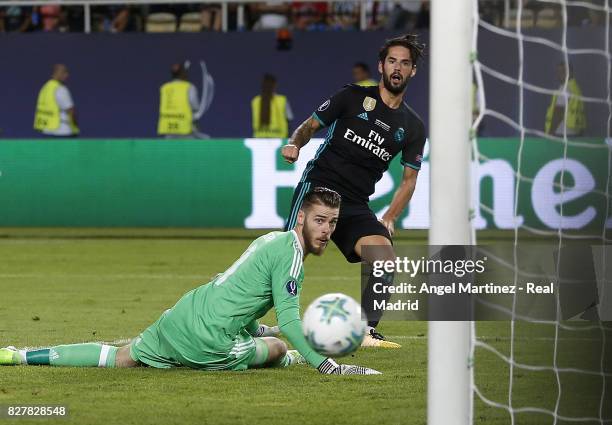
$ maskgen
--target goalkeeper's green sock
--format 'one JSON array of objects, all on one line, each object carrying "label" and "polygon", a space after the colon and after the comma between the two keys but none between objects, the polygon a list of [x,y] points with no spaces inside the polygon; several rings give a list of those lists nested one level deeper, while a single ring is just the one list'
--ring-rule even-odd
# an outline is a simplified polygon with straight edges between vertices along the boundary
[{"label": "goalkeeper's green sock", "polygon": [[74,367],[114,367],[116,355],[119,348],[112,346],[94,343],[86,343],[82,344],[61,345],[45,349],[26,351],[20,350],[21,364],[34,365],[69,366]]}]

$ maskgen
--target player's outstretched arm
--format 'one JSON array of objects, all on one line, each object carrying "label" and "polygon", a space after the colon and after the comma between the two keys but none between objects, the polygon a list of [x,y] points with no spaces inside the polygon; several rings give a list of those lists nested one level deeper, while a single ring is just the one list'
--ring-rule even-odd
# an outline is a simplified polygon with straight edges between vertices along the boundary
[{"label": "player's outstretched arm", "polygon": [[282,147],[281,154],[287,163],[292,163],[298,160],[300,149],[309,142],[314,134],[321,126],[321,125],[315,118],[311,116],[300,125],[294,132],[289,140],[289,143]]},{"label": "player's outstretched arm", "polygon": [[393,236],[394,230],[394,222],[404,209],[412,197],[416,186],[418,171],[405,166],[402,180],[392,199],[392,201],[388,209],[380,221],[383,223],[388,230],[391,236]]},{"label": "player's outstretched arm", "polygon": [[374,369],[359,366],[338,364],[330,358],[325,358],[313,350],[308,343],[302,333],[301,320],[295,320],[280,327],[281,331],[291,344],[305,359],[309,364],[316,368],[321,374],[330,374],[345,375],[354,374],[365,375],[382,374]]},{"label": "player's outstretched arm", "polygon": [[[307,341],[303,333],[302,324],[300,317],[300,304],[299,299],[302,265],[301,251],[294,247],[291,249],[285,249],[276,253],[271,271],[271,285],[273,302],[280,330],[288,341],[311,366],[326,374],[372,374],[375,370],[368,373],[359,373],[365,372],[366,368],[360,368],[346,365],[344,366],[338,365],[332,360],[326,358],[314,350]],[[321,366],[331,364],[332,367]]]}]

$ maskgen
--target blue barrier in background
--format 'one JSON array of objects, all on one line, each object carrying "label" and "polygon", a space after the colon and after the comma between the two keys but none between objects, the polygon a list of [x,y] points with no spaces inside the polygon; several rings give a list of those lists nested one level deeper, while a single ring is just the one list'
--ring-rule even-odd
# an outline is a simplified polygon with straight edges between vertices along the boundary
[{"label": "blue barrier in background", "polygon": [[[288,96],[296,118],[290,128],[294,128],[331,94],[350,82],[352,65],[359,60],[369,63],[376,78],[377,52],[384,39],[395,34],[380,32],[312,32],[295,34],[292,51],[277,51],[274,32],[252,32],[220,33],[209,32],[193,34],[152,34],[134,33],[112,34],[9,34],[0,36],[0,51],[3,57],[0,72],[3,89],[0,98],[0,138],[36,137],[32,124],[36,97],[41,86],[48,79],[52,63],[63,62],[69,66],[71,75],[68,84],[75,101],[83,137],[155,137],[159,86],[168,79],[170,64],[188,59],[193,65],[204,59],[216,85],[215,95],[211,108],[198,123],[201,131],[215,137],[246,137],[251,135],[250,101],[258,92],[263,72],[271,72],[279,77],[278,91]],[[518,41],[480,30],[479,58],[485,63],[508,76],[518,77]],[[525,81],[552,89],[557,89],[556,64],[564,59],[558,50],[525,41]],[[605,97],[605,58],[592,55],[581,55],[573,61],[576,75],[585,96]],[[518,90],[516,86],[486,76],[487,107],[502,112],[517,121]],[[428,122],[428,84],[429,64],[426,58],[408,89],[406,101]],[[525,126],[542,130],[550,96],[525,91]],[[602,28],[569,28],[568,45],[572,48],[603,48],[604,33]],[[587,104],[588,136],[604,136],[608,111],[606,105]],[[484,136],[509,136],[517,134],[515,130],[497,120],[486,118],[484,125]],[[529,33],[560,41],[560,30],[534,30]],[[200,88],[202,74],[193,66],[191,80]],[[428,44],[428,33],[422,33],[422,38]]]}]

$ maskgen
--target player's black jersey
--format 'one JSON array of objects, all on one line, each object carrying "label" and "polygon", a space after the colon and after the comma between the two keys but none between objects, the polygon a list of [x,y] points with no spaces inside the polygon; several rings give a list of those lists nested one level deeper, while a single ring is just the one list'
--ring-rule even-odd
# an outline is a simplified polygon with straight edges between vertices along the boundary
[{"label": "player's black jersey", "polygon": [[423,122],[414,111],[403,102],[398,109],[391,109],[380,98],[378,86],[366,87],[347,85],[332,97],[321,105],[313,115],[322,125],[329,127],[326,139],[306,168],[301,181],[313,180],[322,183],[339,192],[343,197],[356,201],[367,201],[374,192],[376,183],[388,168],[391,160],[401,151],[402,165],[419,170],[425,141],[425,134]]}]

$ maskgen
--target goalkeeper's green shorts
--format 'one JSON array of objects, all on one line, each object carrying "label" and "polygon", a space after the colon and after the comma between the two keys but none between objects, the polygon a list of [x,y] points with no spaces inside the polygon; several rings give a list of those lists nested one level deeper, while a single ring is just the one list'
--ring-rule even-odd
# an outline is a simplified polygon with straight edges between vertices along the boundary
[{"label": "goalkeeper's green shorts", "polygon": [[197,345],[198,349],[194,350],[184,346],[180,349],[177,344],[165,336],[160,330],[159,324],[164,319],[165,313],[155,322],[130,343],[130,355],[133,360],[155,368],[167,368],[184,366],[195,369],[210,370],[245,370],[255,357],[256,347],[256,340],[243,329],[235,338],[233,346],[228,349],[226,344],[221,345],[199,341]]}]

